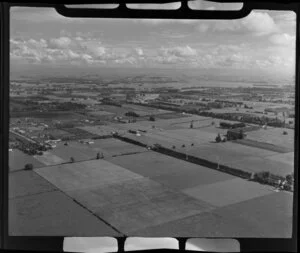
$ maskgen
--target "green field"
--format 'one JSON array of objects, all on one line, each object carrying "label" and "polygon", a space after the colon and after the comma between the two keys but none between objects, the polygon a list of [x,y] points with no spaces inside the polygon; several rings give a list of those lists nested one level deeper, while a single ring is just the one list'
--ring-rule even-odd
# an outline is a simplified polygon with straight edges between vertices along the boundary
[{"label": "green field", "polygon": [[30,118],[39,118],[44,119],[59,120],[63,120],[80,119],[84,117],[82,115],[70,112],[60,111],[38,112],[40,111],[27,111],[25,112],[12,112],[10,115],[10,117],[15,118],[21,118],[25,117]]},{"label": "green field", "polygon": [[78,236],[103,236],[107,235],[114,236],[119,236],[121,235],[102,222],[90,213],[84,208],[77,204],[63,193],[56,191],[25,196],[21,198],[14,198],[9,200],[9,235],[14,236],[72,236],[75,234]]},{"label": "green field", "polygon": [[180,160],[154,152],[149,152],[132,155],[124,156],[109,158],[109,161],[125,168],[135,173],[140,174],[145,177],[150,178],[158,182],[171,188],[179,190],[195,186],[210,184],[217,182],[234,178],[233,176],[220,172],[198,165]]},{"label": "green field", "polygon": [[14,149],[14,150],[9,152],[9,165],[10,171],[23,170],[26,164],[32,164],[34,168],[44,167],[44,163],[41,162],[36,159],[32,156],[30,156],[26,154],[19,150]]}]

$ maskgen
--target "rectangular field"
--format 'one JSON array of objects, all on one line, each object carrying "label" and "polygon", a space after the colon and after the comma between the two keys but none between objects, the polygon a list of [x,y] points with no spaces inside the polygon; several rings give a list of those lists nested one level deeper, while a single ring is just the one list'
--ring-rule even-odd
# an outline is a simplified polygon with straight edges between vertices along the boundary
[{"label": "rectangular field", "polygon": [[51,152],[43,152],[43,155],[37,155],[33,157],[38,160],[40,162],[47,166],[61,164],[66,162],[70,160],[67,160],[67,161],[57,156]]},{"label": "rectangular field", "polygon": [[198,186],[184,190],[185,193],[197,199],[208,202],[212,205],[220,207],[229,205],[237,203],[258,197],[259,197],[274,193],[270,187],[256,183],[250,182],[243,179],[237,178],[233,178],[235,179],[215,183],[207,185]]},{"label": "rectangular field", "polygon": [[69,164],[60,165],[49,167],[43,167],[34,171],[47,180],[60,189],[64,191],[68,191],[89,188],[116,183],[131,179],[140,178],[141,176],[135,173],[133,173],[118,166],[104,160],[91,160],[93,161],[80,162]]},{"label": "rectangular field", "polygon": [[90,115],[95,116],[97,117],[98,115],[99,117],[104,116],[110,116],[114,115],[113,113],[105,111],[91,111],[87,113]]},{"label": "rectangular field", "polygon": [[149,226],[153,224],[158,224],[213,209],[213,207],[205,202],[190,197],[184,194],[170,189],[158,183],[109,162],[101,160],[62,165],[34,170],[40,175],[71,197],[80,203],[100,218],[105,220],[124,233],[126,233]]},{"label": "rectangular field", "polygon": [[230,237],[241,238],[291,238],[292,232],[292,206],[293,200],[291,194],[284,192],[270,194],[255,198],[235,204],[215,209],[209,212],[202,213],[162,224],[135,231],[135,235],[147,237],[154,235],[158,237],[172,236],[173,237],[190,237],[190,235],[197,235],[197,237],[215,237],[226,238]]},{"label": "rectangular field", "polygon": [[67,146],[62,142],[57,144],[57,146],[48,152],[53,158],[59,157],[59,159],[48,160],[52,157],[47,156],[47,159],[42,156],[36,157],[46,165],[50,165],[61,164],[66,162],[70,162],[71,157],[74,157],[75,162],[79,162],[89,160],[95,160],[98,153],[102,154],[106,157],[118,156],[137,153],[147,152],[147,149],[128,143],[112,138],[108,138],[106,139],[100,139],[94,140],[89,144],[85,143],[81,143],[77,141],[71,141],[67,142]]},{"label": "rectangular field", "polygon": [[257,172],[268,171],[273,174],[285,177],[285,176],[294,172],[294,168],[293,164],[289,164],[279,161],[275,161],[267,158],[255,157],[247,157],[249,158],[244,157],[246,158],[240,160],[234,161],[228,161],[224,163],[224,164],[234,168],[236,168],[240,169],[244,171],[253,172]]},{"label": "rectangular field", "polygon": [[23,170],[26,164],[32,164],[33,166],[33,168],[37,168],[45,166],[44,165],[44,164],[33,157],[26,154],[19,150],[15,149],[14,150],[9,152],[9,165],[10,171]]},{"label": "rectangular field", "polygon": [[[248,139],[260,142],[264,142],[284,147],[288,149],[294,149],[294,131],[293,129],[289,129],[275,128],[268,127],[265,131],[265,129],[261,129],[257,131],[254,131],[247,133],[247,139]],[[283,131],[285,131],[289,134],[283,135]]]},{"label": "rectangular field", "polygon": [[295,149],[293,147],[291,148],[290,146],[290,148],[278,145],[270,144],[272,143],[259,142],[254,140],[248,139],[245,139],[241,140],[237,140],[233,142],[236,143],[247,146],[251,147],[255,147],[255,148],[268,150],[280,153],[286,153],[291,152]]},{"label": "rectangular field", "polygon": [[132,155],[116,157],[109,159],[109,161],[141,175],[145,177],[153,179],[155,181],[174,189],[178,189],[179,190],[196,186],[209,184],[221,181],[233,179],[234,177],[230,175],[198,165],[167,156],[154,152],[146,152],[148,153],[143,153]]},{"label": "rectangular field", "polygon": [[77,204],[70,198],[63,193],[55,191],[25,196],[19,198],[14,198],[9,200],[9,235],[14,236],[74,236],[74,234],[78,236],[120,236],[120,234],[94,216],[84,208]]},{"label": "rectangular field", "polygon": [[9,173],[9,198],[12,198],[25,196],[38,194],[40,193],[54,191],[58,189],[55,187],[43,178],[37,174],[33,171],[17,171],[19,172]]}]

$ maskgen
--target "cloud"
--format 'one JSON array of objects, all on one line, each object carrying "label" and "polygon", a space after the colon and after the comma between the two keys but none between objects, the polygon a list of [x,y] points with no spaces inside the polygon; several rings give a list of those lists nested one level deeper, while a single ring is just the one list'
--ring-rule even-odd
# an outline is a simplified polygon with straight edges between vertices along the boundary
[{"label": "cloud", "polygon": [[198,25],[196,28],[196,30],[202,33],[204,33],[208,31],[210,27],[209,24],[206,24],[205,23]]},{"label": "cloud", "polygon": [[138,23],[155,26],[162,25],[179,24],[188,25],[197,24],[201,22],[200,20],[178,19],[134,19],[133,22]]},{"label": "cloud", "polygon": [[58,38],[54,38],[50,40],[50,46],[54,48],[70,48],[68,47],[72,44],[72,40],[68,37],[62,37]]},{"label": "cloud", "polygon": [[168,56],[185,57],[192,57],[197,55],[197,51],[189,46],[184,46],[186,47],[181,47],[163,48],[160,51],[160,52],[162,56]]},{"label": "cloud", "polygon": [[39,23],[50,22],[71,23],[84,23],[84,19],[76,18],[68,18],[58,14],[54,8],[40,8],[36,9],[28,7],[12,7],[10,13],[12,22],[17,21],[29,23]]},{"label": "cloud", "polygon": [[291,32],[295,33],[296,23],[296,13],[292,11],[288,11],[280,12],[280,11],[275,15],[273,15],[275,21],[278,26],[282,31],[286,31],[288,30]]},{"label": "cloud", "polygon": [[278,28],[273,19],[268,13],[264,12],[255,12],[253,11],[245,18],[241,21],[243,28],[256,35],[264,35],[273,33],[278,31]]},{"label": "cloud", "polygon": [[257,36],[261,36],[271,34],[279,31],[278,27],[271,16],[265,12],[260,12],[252,11],[248,16],[242,19],[234,20],[208,20],[204,21],[196,26],[196,30],[200,32],[205,32],[209,31],[214,32],[231,32],[241,34],[251,34]]},{"label": "cloud", "polygon": [[143,49],[139,48],[136,48],[135,51],[138,56],[143,56],[144,54]]},{"label": "cloud", "polygon": [[275,34],[273,35],[269,38],[270,42],[271,42],[276,45],[289,46],[295,46],[295,43],[296,37],[288,34],[286,33],[282,33],[280,34]]}]

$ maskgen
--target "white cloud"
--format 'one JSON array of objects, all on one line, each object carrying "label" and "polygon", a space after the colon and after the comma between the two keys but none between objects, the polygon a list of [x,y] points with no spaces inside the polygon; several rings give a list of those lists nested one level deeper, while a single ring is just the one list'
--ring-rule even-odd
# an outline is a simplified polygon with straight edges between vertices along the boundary
[{"label": "white cloud", "polygon": [[196,27],[196,30],[202,33],[204,33],[208,31],[210,27],[209,24],[204,23],[199,25]]},{"label": "white cloud", "polygon": [[71,46],[72,40],[68,37],[59,37],[61,38],[56,38],[50,39],[50,46],[54,48],[60,48],[64,49],[65,48],[69,48],[70,44]]},{"label": "white cloud", "polygon": [[189,46],[184,46],[186,47],[180,47],[166,48],[162,48],[161,51],[161,55],[166,56],[186,57],[188,57],[197,56],[197,51]]},{"label": "white cloud", "polygon": [[138,56],[143,56],[144,54],[143,49],[139,48],[136,48],[135,50]]},{"label": "white cloud", "polygon": [[243,28],[244,28],[253,33],[256,35],[264,35],[279,31],[278,30],[278,28],[275,23],[273,19],[268,13],[264,12],[258,12],[252,11],[246,18],[242,19],[241,24],[242,22]]},{"label": "white cloud", "polygon": [[269,39],[272,43],[276,45],[291,46],[295,46],[295,43],[296,37],[288,34],[287,33],[284,33],[280,34],[276,34],[272,35]]},{"label": "white cloud", "polygon": [[143,19],[137,20],[139,19],[134,19],[133,22],[150,25],[156,26],[159,25],[179,24],[184,24],[188,25],[197,24],[201,22],[200,20],[195,20],[183,19],[179,20],[181,19]]},{"label": "white cloud", "polygon": [[242,19],[234,20],[208,20],[204,21],[196,27],[196,31],[197,30],[201,32],[206,32],[209,30],[215,32],[231,32],[243,34],[251,34],[257,36],[268,35],[279,31],[278,27],[271,16],[267,12],[262,12],[252,11],[248,16]]},{"label": "white cloud", "polygon": [[58,14],[54,8],[38,8],[36,11],[34,8],[26,7],[12,7],[11,10],[11,17],[12,21],[19,21],[29,23],[39,23],[50,22],[71,23],[83,23],[85,19],[75,18],[68,18]]}]

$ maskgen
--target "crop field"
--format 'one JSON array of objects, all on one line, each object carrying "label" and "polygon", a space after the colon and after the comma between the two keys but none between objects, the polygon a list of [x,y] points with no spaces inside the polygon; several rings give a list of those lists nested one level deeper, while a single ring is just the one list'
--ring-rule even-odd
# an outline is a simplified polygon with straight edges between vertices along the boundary
[{"label": "crop field", "polygon": [[[254,131],[247,133],[247,139],[249,139],[257,141],[269,143],[275,145],[281,146],[287,148],[294,148],[294,130],[290,129],[274,128],[267,127],[269,128],[265,130],[263,129],[257,130],[259,131]],[[283,131],[287,131],[288,135],[283,135]]]},{"label": "crop field", "polygon": [[71,112],[59,111],[40,112],[38,111],[26,111],[24,112],[15,112],[10,115],[13,118],[20,118],[24,117],[33,118],[38,118],[56,120],[66,120],[83,118],[83,116],[79,114]]},{"label": "crop field", "polygon": [[19,150],[14,149],[14,150],[9,152],[9,165],[10,171],[23,170],[26,164],[32,164],[34,168],[43,167],[44,165],[43,163],[33,157],[26,154]]},{"label": "crop field", "polygon": [[14,236],[63,236],[73,236],[76,230],[78,236],[103,236],[108,234],[112,236],[120,236],[120,234],[94,216],[84,208],[77,204],[69,197],[59,191],[53,191],[51,192],[45,192],[33,195],[25,196],[21,198],[14,198],[9,200],[9,235]]},{"label": "crop field", "polygon": [[58,139],[62,139],[64,137],[71,138],[75,136],[75,135],[69,132],[59,129],[53,128],[54,129],[43,130],[43,134],[45,134],[53,136],[53,138]]},{"label": "crop field", "polygon": [[154,180],[173,189],[177,189],[180,190],[194,186],[210,184],[221,181],[228,180],[236,177],[198,165],[167,156],[154,152],[149,152],[132,155],[108,158],[109,161],[125,168],[133,172]]},{"label": "crop field", "polygon": [[55,155],[50,152],[43,152],[43,155],[37,155],[33,157],[38,160],[40,162],[47,166],[59,164],[66,162],[66,161]]},{"label": "crop field", "polygon": [[294,172],[294,167],[292,164],[288,164],[284,162],[271,160],[267,157],[265,158],[257,157],[251,156],[253,157],[246,157],[240,160],[232,161],[227,161],[222,164],[224,164],[234,168],[238,168],[244,171],[253,172],[269,171],[273,174],[278,175],[285,177],[285,176]]},{"label": "crop field", "polygon": [[259,197],[274,193],[271,188],[272,187],[267,187],[258,183],[250,182],[243,179],[237,178],[232,178],[234,179],[214,183],[207,185],[202,185],[190,188],[184,190],[185,193],[193,197],[207,202],[215,206],[220,207],[230,205],[258,197]]},{"label": "crop field", "polygon": [[83,130],[85,129],[79,128],[64,128],[63,130],[69,133],[70,134],[74,135],[73,136],[69,138],[82,139],[86,139],[98,137],[98,135],[90,133],[90,132]]},{"label": "crop field", "polygon": [[[62,164],[60,163],[70,162],[72,156],[76,162],[96,159],[97,153],[101,153],[106,157],[119,156],[136,153],[147,152],[148,150],[144,148],[112,138],[104,139],[93,140],[93,143],[90,144],[80,143],[76,141],[70,141],[66,147],[63,143],[58,143],[57,146],[47,153],[50,153],[44,157],[48,157],[44,159],[42,155],[41,158],[36,158],[38,159],[48,166],[49,165]],[[53,160],[50,160],[52,156]]]},{"label": "crop field", "polygon": [[93,134],[100,136],[104,136],[111,135],[112,132],[116,130],[113,127],[104,125],[97,125],[95,126],[88,126],[78,127],[78,128]]},{"label": "crop field", "polygon": [[[39,160],[40,166],[34,166],[34,171],[16,171],[10,174],[10,233],[15,235],[108,236],[167,236],[238,237],[289,237],[291,233],[291,224],[292,194],[284,192],[277,193],[269,186],[249,181],[218,171],[156,152],[113,138],[91,140],[90,144],[72,141],[58,143],[56,147],[42,156],[30,157]],[[169,148],[176,144],[176,150],[195,156],[242,170],[253,172],[268,170],[275,174],[285,175],[291,173],[293,152],[284,154],[268,150],[230,142],[222,143],[214,143],[216,126],[208,126],[208,130],[175,128],[167,130],[153,129],[149,124],[137,122],[132,124],[115,124],[108,126],[97,126],[83,128],[93,134],[109,132],[117,126],[122,130],[145,128],[149,130],[140,137],[126,132],[126,136],[147,144],[159,143]],[[166,127],[175,124],[188,124],[183,118],[160,121],[169,121]],[[98,152],[104,154],[104,159],[95,159]],[[70,163],[70,157],[74,157],[74,163]],[[208,119],[202,118],[199,122],[204,122]],[[284,215],[280,209],[286,210]],[[57,221],[52,225],[53,219]]]},{"label": "crop field", "polygon": [[276,161],[281,163],[285,163],[293,167],[294,165],[294,152],[288,152],[290,153],[280,154],[279,154],[271,156],[265,157],[268,159],[273,160],[271,161]]},{"label": "crop field", "polygon": [[131,104],[126,104],[122,106],[122,107],[135,112],[141,116],[152,115],[157,115],[161,114],[170,113],[171,111],[159,109],[154,108],[150,107],[142,106]]},{"label": "crop field", "polygon": [[295,149],[292,147],[290,147],[290,148],[278,145],[270,144],[272,143],[259,142],[254,140],[248,139],[244,139],[240,140],[237,140],[232,142],[247,146],[251,147],[255,147],[255,148],[268,150],[280,153],[286,153],[291,152]]},{"label": "crop field", "polygon": [[[267,157],[275,157],[281,153],[238,144],[229,142],[223,143],[196,143],[197,139],[194,140],[194,146],[187,142],[188,141],[182,142],[177,139],[155,138],[151,138],[144,136],[137,137],[133,135],[129,138],[139,141],[148,145],[152,145],[158,143],[167,148],[171,149],[174,144],[175,148],[175,151],[179,151],[186,154],[188,156],[195,156],[210,161],[215,162],[235,168],[250,172],[270,171],[271,173],[285,176],[293,171],[293,165],[291,162],[288,164],[277,159],[277,163]],[[183,143],[186,147],[181,147]]]},{"label": "crop field", "polygon": [[13,173],[9,173],[9,198],[13,198],[25,196],[33,195],[46,192],[55,191],[57,190],[57,188],[33,171],[20,171]]},{"label": "crop field", "polygon": [[90,148],[96,151],[101,148],[109,156],[118,156],[127,154],[148,152],[146,151],[149,151],[145,148],[128,143],[113,138],[109,138],[107,139],[103,139],[95,140],[95,142],[94,143],[90,145]]},{"label": "crop field", "polygon": [[114,115],[114,114],[110,112],[104,111],[98,110],[100,111],[94,111],[88,112],[89,115],[96,116],[96,117],[99,116],[99,117],[104,116],[110,116]]},{"label": "crop field", "polygon": [[71,158],[72,157],[73,157],[75,161],[82,161],[86,160],[95,159],[97,153],[95,152],[91,152],[91,150],[86,147],[86,145],[76,142],[68,142],[68,146],[63,145],[63,143],[61,143],[57,144],[57,147],[53,148],[50,152],[54,155],[59,157],[65,162],[69,162]]},{"label": "crop field", "polygon": [[187,116],[181,113],[178,113],[175,112],[171,113],[167,113],[155,115],[155,119],[158,120],[171,119],[175,119],[180,118],[187,117]]},{"label": "crop field", "polygon": [[127,111],[128,113],[128,109],[122,107],[110,105],[106,105],[100,104],[102,105],[98,105],[97,108],[98,109],[102,111],[109,112],[107,113],[115,114],[117,116],[121,116],[125,114]]},{"label": "crop field", "polygon": [[55,167],[43,168],[34,171],[43,177],[87,208],[98,217],[103,218],[115,227],[126,233],[152,225],[161,223],[211,210],[213,207],[205,202],[197,200],[177,191],[174,191],[162,185],[123,168],[103,160],[97,160],[80,163],[60,165]]},{"label": "crop field", "polygon": [[[137,236],[170,236],[170,230],[173,236],[200,236],[208,237],[212,236],[229,237],[237,236],[256,237],[258,232],[266,237],[279,236],[284,237],[290,235],[290,215],[292,206],[290,197],[280,193],[282,202],[267,199],[275,194],[271,187],[248,181],[211,169],[151,151],[141,153],[112,157],[98,160],[70,163],[34,169],[34,171],[24,171],[16,172],[10,175],[10,209],[11,233],[15,235],[38,235],[91,236],[115,236],[120,235]],[[115,147],[123,142],[113,139],[105,139],[95,145]],[[280,219],[278,207],[284,204],[288,213],[279,221],[273,219]],[[278,228],[273,234],[272,230],[265,229],[269,225],[274,227],[274,223],[285,226],[281,232]],[[265,210],[266,206],[272,211],[271,219]],[[50,217],[58,221],[54,225],[50,225]],[[80,150],[89,151],[91,144]],[[254,221],[255,226],[248,222],[246,217]],[[110,227],[103,223],[103,220],[113,226]],[[257,224],[261,219],[265,219],[262,224]],[[29,212],[31,206],[35,206],[34,210]],[[34,226],[30,225],[34,218]],[[251,208],[256,211],[250,213]],[[73,210],[70,216],[69,211]]]},{"label": "crop field", "polygon": [[293,201],[292,197],[289,193],[283,192],[275,193],[274,193],[255,198],[230,205],[207,212],[166,223],[136,231],[134,233],[140,236],[147,237],[155,234],[157,237],[172,236],[188,237],[192,234],[198,237],[234,237],[238,238],[242,237],[249,238],[291,238],[292,234],[292,205]]}]

